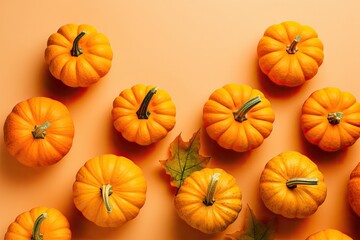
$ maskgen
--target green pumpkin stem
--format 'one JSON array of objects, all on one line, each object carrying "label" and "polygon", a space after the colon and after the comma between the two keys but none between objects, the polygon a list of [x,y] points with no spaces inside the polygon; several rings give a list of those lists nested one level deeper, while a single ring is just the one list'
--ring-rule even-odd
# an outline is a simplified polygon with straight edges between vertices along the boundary
[{"label": "green pumpkin stem", "polygon": [[151,100],[151,99],[156,92],[157,92],[158,88],[157,87],[153,87],[155,88],[150,89],[148,93],[147,93],[140,106],[136,113],[138,117],[138,119],[148,119],[149,115],[150,115],[150,111],[148,110],[148,106]]},{"label": "green pumpkin stem", "polygon": [[113,210],[112,209],[110,205],[109,197],[112,193],[112,186],[109,184],[105,184],[100,188],[101,192],[102,198],[104,202],[107,212],[109,213]]},{"label": "green pumpkin stem", "polygon": [[70,52],[71,54],[71,56],[73,56],[77,57],[83,53],[81,47],[80,48],[79,43],[80,39],[87,33],[84,31],[83,31],[74,39],[72,48]]},{"label": "green pumpkin stem", "polygon": [[300,41],[301,40],[301,36],[299,35],[297,35],[290,45],[289,44],[286,48],[287,53],[291,54],[295,54],[298,50],[297,45]]},{"label": "green pumpkin stem", "polygon": [[206,195],[203,201],[203,202],[206,206],[210,206],[214,204],[215,202],[214,195],[216,186],[218,182],[219,178],[221,174],[219,173],[214,173],[211,178],[207,191]]},{"label": "green pumpkin stem", "polygon": [[328,113],[328,114],[327,118],[329,123],[332,124],[339,124],[343,116],[343,113],[341,112],[331,112],[333,113]]},{"label": "green pumpkin stem", "polygon": [[35,125],[35,126],[32,132],[33,138],[37,139],[42,138],[40,139],[44,139],[46,135],[46,131],[49,126],[50,128],[51,123],[47,121],[45,122],[41,125]]},{"label": "green pumpkin stem", "polygon": [[243,122],[243,121],[247,120],[247,114],[249,110],[250,110],[256,105],[261,102],[261,100],[260,96],[257,96],[253,98],[244,103],[239,109],[234,112],[233,111],[234,119],[239,122]]},{"label": "green pumpkin stem", "polygon": [[318,183],[318,178],[292,178],[287,180],[286,185],[289,188],[296,188],[298,184],[299,185],[317,185]]},{"label": "green pumpkin stem", "polygon": [[41,233],[40,232],[41,223],[48,217],[47,213],[42,213],[42,214],[38,216],[34,223],[32,234],[31,240],[43,240],[43,234]]}]

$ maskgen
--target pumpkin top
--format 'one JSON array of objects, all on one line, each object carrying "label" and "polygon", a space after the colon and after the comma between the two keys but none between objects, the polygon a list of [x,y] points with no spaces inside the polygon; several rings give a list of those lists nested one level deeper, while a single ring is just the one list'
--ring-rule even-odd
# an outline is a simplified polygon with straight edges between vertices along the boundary
[{"label": "pumpkin top", "polygon": [[306,238],[306,240],[353,240],[353,239],[340,231],[335,229],[324,229],[326,230],[322,230],[315,233]]},{"label": "pumpkin top", "polygon": [[95,157],[87,161],[79,170],[76,176],[76,180],[73,185],[74,201],[75,205],[83,214],[87,219],[102,227],[116,227],[121,225],[137,216],[140,210],[145,203],[147,186],[146,180],[140,167],[129,159],[111,154],[106,154],[101,156]]},{"label": "pumpkin top", "polygon": [[324,56],[323,51],[323,43],[318,37],[317,33],[312,27],[302,25],[294,21],[288,21],[278,24],[274,24],[266,29],[263,36],[260,40],[257,47],[257,51],[260,69],[276,84],[291,87],[299,86],[316,75],[319,67],[322,64]]},{"label": "pumpkin top", "polygon": [[227,149],[231,149],[240,152],[248,151],[257,147],[262,143],[265,138],[269,136],[272,130],[272,124],[276,118],[270,102],[261,91],[254,89],[247,85],[241,85],[232,83],[224,86],[214,91],[210,96],[203,109],[203,118],[204,126],[210,137],[216,141],[221,146]]},{"label": "pumpkin top", "polygon": [[260,194],[263,201],[268,208],[274,212],[289,218],[303,218],[313,214],[324,201],[326,197],[327,189],[324,180],[324,176],[319,170],[316,164],[307,157],[295,151],[286,151],[271,159],[266,165],[260,177]]},{"label": "pumpkin top", "polygon": [[326,151],[336,151],[353,145],[360,136],[360,103],[358,103],[353,95],[347,92],[344,92],[335,87],[327,87],[313,92],[304,103],[302,107],[301,122],[301,127],[307,140],[313,144],[317,145],[322,149]]},{"label": "pumpkin top", "polygon": [[74,134],[74,125],[69,111],[65,105],[58,101],[45,97],[33,97],[17,104],[8,116],[4,125],[4,139],[10,153],[20,162],[25,165],[30,167],[43,166],[47,166],[55,163],[61,160],[68,152],[72,145]]},{"label": "pumpkin top", "polygon": [[170,130],[172,130],[176,122],[176,107],[169,94],[164,90],[151,85],[137,84],[128,89],[124,90],[114,99],[112,113],[113,124],[116,130],[120,132],[125,139],[131,142],[135,142],[140,145],[149,145],[158,141],[165,137]]},{"label": "pumpkin top", "polygon": [[205,168],[201,170],[193,172],[190,176],[185,179],[178,192],[175,198],[175,206],[180,217],[184,220],[191,226],[205,233],[215,233],[225,230],[237,217],[242,208],[242,194],[235,178],[224,170],[219,168]]},{"label": "pumpkin top", "polygon": [[97,32],[96,28],[87,24],[67,24],[60,27],[57,32],[50,35],[47,42],[47,47],[45,51],[45,61],[49,66],[49,70],[54,77],[60,80],[65,84],[71,87],[87,87],[94,83],[107,74],[111,67],[113,55],[109,40],[104,34]]},{"label": "pumpkin top", "polygon": [[14,222],[10,224],[4,238],[5,240],[18,239],[30,239],[34,240],[51,239],[56,239],[71,240],[71,232],[69,223],[65,216],[58,210],[54,208],[42,207],[36,207],[17,216]]}]

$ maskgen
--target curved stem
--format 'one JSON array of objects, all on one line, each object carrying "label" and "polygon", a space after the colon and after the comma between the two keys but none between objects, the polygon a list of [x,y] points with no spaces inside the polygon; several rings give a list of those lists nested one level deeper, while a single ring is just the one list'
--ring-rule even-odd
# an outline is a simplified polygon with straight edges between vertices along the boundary
[{"label": "curved stem", "polygon": [[112,211],[109,200],[109,197],[112,193],[112,186],[109,184],[105,184],[100,188],[102,197],[106,208],[108,213],[110,213]]},{"label": "curved stem", "polygon": [[298,184],[299,185],[317,185],[318,183],[318,178],[292,178],[288,180],[287,179],[286,186],[289,188],[296,188]]},{"label": "curved stem", "polygon": [[83,53],[81,47],[80,48],[79,43],[80,39],[87,33],[84,31],[83,31],[74,39],[72,48],[70,52],[71,54],[71,56],[75,56],[76,57],[82,54]]},{"label": "curved stem", "polygon": [[214,204],[215,202],[214,195],[216,186],[218,182],[219,178],[221,174],[219,173],[214,173],[211,178],[207,191],[207,193],[203,201],[203,202],[206,206],[210,206]]},{"label": "curved stem", "polygon": [[149,91],[144,98],[139,108],[136,113],[138,117],[138,119],[148,119],[150,112],[148,110],[148,106],[151,100],[151,99],[155,93],[156,93],[158,88],[156,87],[153,88],[149,90]]},{"label": "curved stem", "polygon": [[43,235],[44,234],[40,233],[40,229],[42,221],[46,219],[48,217],[47,213],[43,213],[35,220],[33,229],[32,234],[31,240],[43,240]]},{"label": "curved stem", "polygon": [[343,116],[343,113],[341,112],[331,112],[333,113],[328,113],[328,114],[327,118],[329,123],[334,124],[339,124]]},{"label": "curved stem", "polygon": [[40,138],[44,139],[46,135],[46,131],[49,126],[50,128],[51,123],[47,121],[45,122],[41,125],[35,125],[34,130],[33,128],[32,134],[35,139],[39,139]]},{"label": "curved stem", "polygon": [[247,120],[247,112],[253,108],[256,105],[261,102],[261,100],[260,96],[257,96],[253,98],[244,103],[237,111],[233,112],[233,113],[235,120],[241,122]]},{"label": "curved stem", "polygon": [[286,51],[290,54],[295,54],[298,50],[297,45],[300,41],[301,40],[301,36],[299,35],[297,35],[290,45],[289,44],[286,48]]}]

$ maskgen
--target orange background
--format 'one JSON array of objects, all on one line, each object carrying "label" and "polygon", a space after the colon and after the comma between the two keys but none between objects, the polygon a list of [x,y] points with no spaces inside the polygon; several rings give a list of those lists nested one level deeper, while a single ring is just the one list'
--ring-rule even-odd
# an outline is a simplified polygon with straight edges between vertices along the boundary
[{"label": "orange background", "polygon": [[[335,1],[235,0],[136,0],[98,1],[94,0],[32,1],[12,0],[1,3],[0,26],[1,33],[0,76],[2,84],[0,95],[0,125],[3,126],[6,117],[18,102],[34,96],[47,96],[63,102],[69,109],[75,125],[75,136],[72,148],[62,161],[50,167],[30,169],[21,165],[7,152],[3,138],[0,139],[1,160],[0,173],[0,236],[4,236],[8,226],[18,214],[37,206],[56,207],[69,219],[74,239],[183,240],[222,239],[225,234],[239,230],[243,225],[246,206],[250,206],[261,221],[267,221],[275,216],[261,202],[258,192],[259,175],[269,159],[283,151],[296,150],[306,155],[316,163],[324,174],[328,189],[327,199],[313,216],[301,220],[276,217],[276,239],[304,239],[311,234],[325,228],[336,228],[356,239],[360,239],[359,228],[360,220],[349,207],[346,197],[349,174],[359,161],[360,151],[360,140],[347,150],[334,153],[326,153],[307,143],[300,130],[299,119],[302,104],[312,91],[329,86],[335,86],[360,98],[360,47],[359,14],[360,4],[358,0]],[[169,157],[168,147],[172,140],[181,133],[186,142],[202,125],[202,108],[209,95],[216,89],[230,82],[249,85],[262,91],[272,103],[276,116],[273,132],[258,149],[245,153],[237,153],[222,149],[202,132],[202,154],[213,157],[209,167],[221,167],[235,176],[243,193],[243,208],[237,220],[222,234],[206,235],[193,229],[177,217],[173,203],[174,191],[158,161]],[[131,159],[142,168],[148,183],[147,200],[138,217],[119,228],[111,229],[101,228],[86,220],[72,203],[72,186],[77,171],[89,158],[111,152]],[[268,26],[288,20],[294,20],[314,28],[324,44],[324,62],[315,78],[300,87],[291,89],[274,86],[260,71],[257,63],[256,46],[264,31]],[[86,89],[70,89],[51,76],[44,62],[44,54],[47,38],[62,25],[68,23],[89,23],[108,36],[114,52],[113,66],[108,74],[99,82]],[[111,117],[112,101],[124,89],[137,83],[156,85],[170,93],[177,108],[177,122],[174,129],[160,142],[148,147],[141,147],[123,140],[112,126]]]}]

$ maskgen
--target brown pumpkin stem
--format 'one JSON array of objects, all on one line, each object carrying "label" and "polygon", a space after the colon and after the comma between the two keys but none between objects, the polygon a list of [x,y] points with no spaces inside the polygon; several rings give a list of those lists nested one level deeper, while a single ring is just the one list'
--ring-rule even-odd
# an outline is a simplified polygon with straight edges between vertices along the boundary
[{"label": "brown pumpkin stem", "polygon": [[253,98],[244,103],[237,111],[233,112],[234,118],[235,120],[239,122],[243,122],[243,121],[247,120],[247,114],[249,110],[250,110],[256,105],[261,102],[261,100],[260,96],[257,96]]},{"label": "brown pumpkin stem", "polygon": [[292,178],[287,180],[286,185],[289,188],[296,188],[298,184],[299,185],[317,185],[318,183],[318,178]]},{"label": "brown pumpkin stem", "polygon": [[35,139],[40,139],[38,138],[44,139],[46,135],[46,131],[47,129],[51,124],[51,123],[47,121],[45,122],[41,125],[35,125],[34,130],[33,128],[32,134]]},{"label": "brown pumpkin stem", "polygon": [[109,197],[112,193],[112,186],[109,184],[105,184],[100,188],[102,197],[106,208],[108,213],[110,213],[112,210],[109,199]]},{"label": "brown pumpkin stem", "polygon": [[138,119],[148,119],[149,115],[150,115],[150,111],[148,110],[148,106],[151,100],[151,99],[155,93],[156,93],[158,88],[156,87],[153,88],[149,90],[149,91],[144,98],[139,108],[136,113],[138,117]]},{"label": "brown pumpkin stem", "polygon": [[44,234],[40,233],[40,229],[42,221],[46,219],[48,217],[47,213],[43,213],[39,216],[38,216],[34,223],[32,234],[31,240],[43,240],[43,235]]},{"label": "brown pumpkin stem", "polygon": [[80,48],[79,43],[80,39],[87,33],[84,31],[83,31],[74,39],[72,48],[70,52],[71,54],[71,56],[73,56],[77,57],[83,53],[81,47]]},{"label": "brown pumpkin stem", "polygon": [[219,178],[221,174],[219,173],[214,173],[211,178],[207,191],[207,193],[203,201],[203,202],[206,206],[210,206],[214,204],[215,202],[214,195],[216,186],[218,182]]},{"label": "brown pumpkin stem", "polygon": [[329,123],[332,124],[339,124],[343,116],[343,113],[341,112],[331,112],[333,113],[328,113],[328,114],[327,118]]},{"label": "brown pumpkin stem", "polygon": [[297,45],[300,41],[301,40],[301,36],[299,35],[297,35],[290,45],[289,44],[286,48],[287,53],[291,54],[295,54],[298,50]]}]

